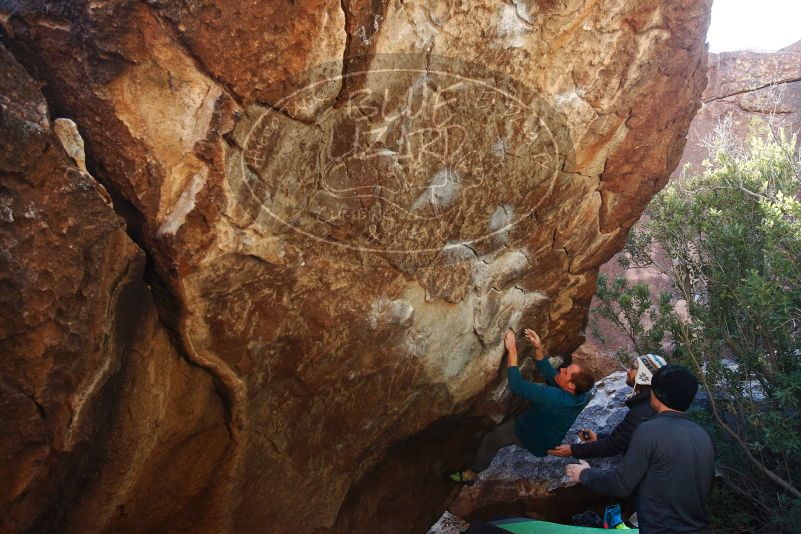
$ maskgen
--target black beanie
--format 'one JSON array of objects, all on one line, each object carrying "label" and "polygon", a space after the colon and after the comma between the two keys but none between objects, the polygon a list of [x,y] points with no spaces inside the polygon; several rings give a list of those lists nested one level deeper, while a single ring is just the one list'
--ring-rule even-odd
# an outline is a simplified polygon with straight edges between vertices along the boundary
[{"label": "black beanie", "polygon": [[669,408],[684,412],[689,408],[696,395],[699,385],[697,380],[691,372],[685,367],[678,365],[668,365],[658,369],[654,374],[651,383],[652,391],[657,398]]}]

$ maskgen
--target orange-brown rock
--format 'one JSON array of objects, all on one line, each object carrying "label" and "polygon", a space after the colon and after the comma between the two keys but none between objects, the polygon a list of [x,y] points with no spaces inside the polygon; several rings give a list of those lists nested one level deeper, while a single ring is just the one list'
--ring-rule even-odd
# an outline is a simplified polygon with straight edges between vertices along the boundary
[{"label": "orange-brown rock", "polygon": [[[439,467],[467,455],[482,424],[471,408],[498,388],[502,331],[527,325],[540,329],[551,352],[568,352],[580,344],[598,267],[620,248],[628,228],[675,167],[706,80],[705,36],[710,1],[515,1],[510,3],[344,2],[111,1],[62,3],[9,1],[1,14],[4,43],[40,82],[52,108],[75,121],[85,142],[87,168],[109,191],[132,236],[145,251],[159,314],[177,354],[216,388],[207,410],[192,411],[187,427],[214,422],[227,425],[231,443],[221,452],[216,434],[188,434],[210,445],[191,461],[178,449],[162,450],[173,469],[207,488],[180,504],[207,503],[208,515],[157,520],[139,512],[150,490],[133,489],[112,508],[87,490],[69,511],[70,525],[112,530],[129,528],[291,532],[332,531],[416,531],[433,523],[450,488],[433,480]],[[145,459],[135,469],[138,480],[158,480],[163,464]],[[176,384],[172,394],[198,394],[188,385]]]},{"label": "orange-brown rock", "polygon": [[175,528],[201,516],[214,517],[210,499],[217,475],[216,467],[230,444],[222,409],[211,377],[177,355],[161,326],[148,288],[143,281],[144,254],[127,236],[123,221],[114,213],[108,193],[82,168],[83,150],[73,123],[61,118],[52,123],[40,88],[4,48],[0,46],[0,326],[0,417],[0,532],[84,531],[112,523],[124,530],[148,530],[165,523]]},{"label": "orange-brown rock", "polygon": [[[685,172],[699,172],[704,168],[700,165],[709,155],[708,141],[717,129],[726,129],[732,142],[748,147],[752,137],[777,134],[781,128],[788,135],[801,129],[801,41],[785,49],[771,53],[763,53],[744,51],[709,54],[708,84],[703,94],[702,105],[692,122],[688,138],[688,144],[676,173]],[[683,170],[686,164],[692,165],[689,169]]]}]

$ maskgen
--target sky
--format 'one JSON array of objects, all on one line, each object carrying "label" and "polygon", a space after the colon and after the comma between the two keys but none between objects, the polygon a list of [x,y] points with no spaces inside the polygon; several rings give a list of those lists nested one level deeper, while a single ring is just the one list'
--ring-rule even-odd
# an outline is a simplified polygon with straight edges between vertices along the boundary
[{"label": "sky", "polygon": [[775,51],[801,39],[801,0],[714,0],[712,10],[712,18],[707,38],[710,52],[721,52],[747,49],[757,51]]}]

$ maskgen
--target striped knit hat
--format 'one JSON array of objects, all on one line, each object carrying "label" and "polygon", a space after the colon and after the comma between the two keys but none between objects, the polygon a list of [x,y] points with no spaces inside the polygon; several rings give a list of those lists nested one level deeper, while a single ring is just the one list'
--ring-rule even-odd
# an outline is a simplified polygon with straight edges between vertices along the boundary
[{"label": "striped knit hat", "polygon": [[651,354],[636,357],[638,366],[635,380],[635,384],[644,385],[651,385],[651,381],[654,373],[660,368],[666,365],[665,359],[659,356]]}]

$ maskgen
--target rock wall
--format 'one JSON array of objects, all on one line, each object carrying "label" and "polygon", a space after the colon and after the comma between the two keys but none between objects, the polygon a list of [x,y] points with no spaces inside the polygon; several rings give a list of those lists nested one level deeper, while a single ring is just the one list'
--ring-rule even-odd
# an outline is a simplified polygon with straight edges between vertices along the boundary
[{"label": "rock wall", "polygon": [[[434,522],[448,489],[420,476],[431,466],[469,453],[484,415],[510,409],[491,396],[498,381],[504,328],[536,327],[551,352],[568,352],[580,344],[598,267],[620,248],[629,227],[676,166],[706,81],[705,35],[711,1],[605,0],[440,2],[247,2],[238,0],[61,2],[8,0],[0,5],[1,40],[40,84],[54,114],[74,120],[85,144],[87,168],[105,188],[132,239],[145,253],[147,286],[142,281],[143,258],[107,204],[101,216],[51,195],[51,216],[75,225],[77,236],[58,234],[58,245],[70,250],[86,239],[99,249],[81,258],[72,277],[95,289],[57,284],[103,316],[60,315],[49,292],[39,302],[11,293],[2,313],[38,308],[87,330],[82,337],[53,338],[57,351],[75,342],[69,381],[47,374],[63,391],[37,418],[52,425],[75,405],[74,395],[111,413],[81,416],[93,428],[78,440],[87,451],[55,455],[64,467],[91,460],[99,471],[59,503],[47,492],[5,500],[12,530],[51,523],[43,510],[57,510],[65,531],[139,529],[299,532],[372,530],[379,519],[385,532],[419,531]],[[98,244],[89,231],[103,220],[115,221],[117,247]],[[115,300],[121,272],[127,272],[139,305]],[[10,360],[45,366],[26,346],[11,344]],[[77,479],[66,467],[62,475],[40,474],[42,488]],[[33,246],[18,262],[58,257],[56,251]],[[130,342],[106,341],[117,316]],[[15,388],[33,392],[36,377],[22,372]],[[24,228],[5,225],[9,240],[20,240]],[[407,488],[403,506],[395,506],[398,487]],[[20,334],[39,341],[30,326],[20,325]],[[180,514],[165,510],[180,502]]]},{"label": "rock wall", "polygon": [[145,256],[126,234],[123,220],[114,213],[108,192],[86,171],[82,140],[72,122],[62,118],[52,122],[41,90],[5,48],[0,47],[0,297],[0,419],[0,532],[85,531],[113,523],[120,530],[149,530],[166,523],[175,529],[213,516],[210,488],[218,476],[215,468],[229,445],[222,404],[211,377],[176,354],[159,320],[150,292],[143,279]]}]

